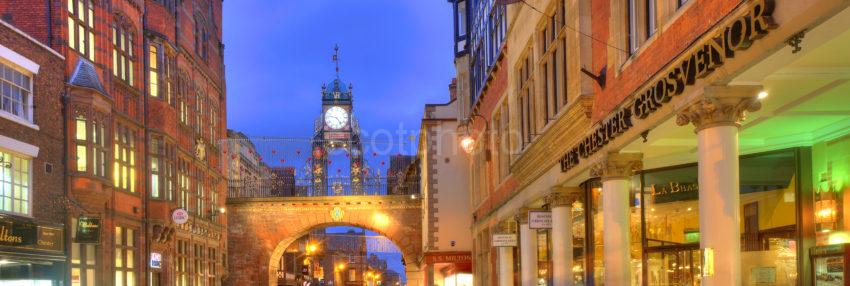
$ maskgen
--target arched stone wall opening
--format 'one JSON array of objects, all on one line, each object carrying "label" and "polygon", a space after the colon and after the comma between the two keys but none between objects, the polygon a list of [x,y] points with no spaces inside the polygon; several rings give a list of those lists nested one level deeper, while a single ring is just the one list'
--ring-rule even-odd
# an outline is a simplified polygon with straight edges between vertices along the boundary
[{"label": "arched stone wall opening", "polygon": [[231,269],[226,280],[225,285],[276,285],[278,265],[277,261],[289,245],[312,230],[330,226],[351,226],[363,228],[385,236],[397,246],[405,260],[407,273],[413,270],[418,271],[422,252],[421,213],[421,200],[403,196],[347,196],[345,197],[319,197],[248,199],[228,201],[227,217],[229,226],[228,231],[228,268]]}]

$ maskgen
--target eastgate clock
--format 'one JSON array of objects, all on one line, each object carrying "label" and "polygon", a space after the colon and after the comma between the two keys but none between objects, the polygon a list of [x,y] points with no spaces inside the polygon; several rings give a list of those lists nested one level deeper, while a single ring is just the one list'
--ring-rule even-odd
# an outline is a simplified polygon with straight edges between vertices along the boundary
[{"label": "eastgate clock", "polygon": [[343,128],[347,126],[348,122],[348,112],[344,108],[337,106],[333,106],[326,111],[324,115],[324,119],[325,125],[334,130],[338,130]]}]

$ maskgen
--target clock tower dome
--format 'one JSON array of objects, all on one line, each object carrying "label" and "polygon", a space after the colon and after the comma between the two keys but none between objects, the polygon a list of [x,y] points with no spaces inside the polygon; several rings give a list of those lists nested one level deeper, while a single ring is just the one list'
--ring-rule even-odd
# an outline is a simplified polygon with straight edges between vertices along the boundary
[{"label": "clock tower dome", "polygon": [[[336,65],[336,77],[329,83],[323,85],[321,89],[322,112],[315,124],[315,133],[312,140],[312,157],[311,162],[314,192],[316,196],[331,195],[345,189],[349,189],[351,195],[360,195],[363,191],[362,187],[364,176],[362,171],[364,167],[363,152],[359,127],[356,119],[353,115],[353,102],[352,85],[344,83],[339,77],[339,47],[335,45],[333,59]],[[346,182],[349,186],[342,186],[340,182],[328,183],[328,158],[330,153],[339,150],[346,152],[350,162],[350,182]]]}]

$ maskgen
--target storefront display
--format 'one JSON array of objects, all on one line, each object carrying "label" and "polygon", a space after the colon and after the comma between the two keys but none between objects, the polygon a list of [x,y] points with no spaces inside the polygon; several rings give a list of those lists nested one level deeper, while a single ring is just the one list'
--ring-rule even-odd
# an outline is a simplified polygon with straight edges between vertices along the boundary
[{"label": "storefront display", "polygon": [[65,274],[64,238],[62,226],[43,225],[31,220],[7,216],[0,216],[0,285],[23,286],[42,286],[61,285]]}]

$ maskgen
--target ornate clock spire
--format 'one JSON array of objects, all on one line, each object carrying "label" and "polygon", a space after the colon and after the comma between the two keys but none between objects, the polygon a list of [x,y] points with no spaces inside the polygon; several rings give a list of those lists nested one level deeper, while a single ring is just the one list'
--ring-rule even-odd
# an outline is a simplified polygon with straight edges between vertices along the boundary
[{"label": "ornate clock spire", "polygon": [[333,54],[332,59],[334,62],[336,67],[335,68],[337,78],[339,78],[340,67],[339,66],[339,45],[337,44],[335,44],[334,49],[334,56]]}]

